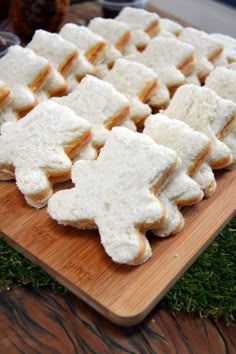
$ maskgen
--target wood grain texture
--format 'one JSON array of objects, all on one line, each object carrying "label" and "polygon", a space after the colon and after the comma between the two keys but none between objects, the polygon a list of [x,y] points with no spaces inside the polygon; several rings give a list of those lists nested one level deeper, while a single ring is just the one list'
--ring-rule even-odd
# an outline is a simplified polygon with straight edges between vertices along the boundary
[{"label": "wood grain texture", "polygon": [[217,322],[183,314],[171,315],[163,308],[159,307],[152,312],[142,324],[128,328],[124,328],[112,324],[94,311],[69,292],[62,297],[44,289],[14,288],[13,291],[0,294],[0,354],[17,354],[21,353],[34,354],[38,353],[49,354],[58,354],[62,353],[73,354],[80,353],[125,354],[176,354],[234,354],[236,350],[236,327],[227,327],[222,321]]},{"label": "wood grain texture", "polygon": [[[137,267],[115,264],[110,259],[105,253],[100,243],[98,233],[94,231],[83,231],[70,227],[60,226],[48,216],[46,208],[37,211],[26,204],[22,195],[16,188],[14,181],[0,182],[0,229],[5,235],[6,240],[14,247],[40,266],[52,276],[95,309],[114,322],[123,325],[132,325],[141,321],[153,308],[169,289],[210,243],[223,227],[235,214],[236,206],[236,171],[225,171],[218,173],[217,179],[218,184],[217,191],[213,197],[183,211],[186,221],[186,225],[183,231],[174,237],[162,239],[150,235],[150,240],[153,252],[152,258],[146,263]],[[68,183],[58,185],[59,189],[70,185]]]}]

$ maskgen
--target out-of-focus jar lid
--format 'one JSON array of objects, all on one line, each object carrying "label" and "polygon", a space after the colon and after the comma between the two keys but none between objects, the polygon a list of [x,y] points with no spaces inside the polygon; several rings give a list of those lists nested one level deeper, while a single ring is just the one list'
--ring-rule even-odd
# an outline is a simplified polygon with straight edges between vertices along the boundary
[{"label": "out-of-focus jar lid", "polygon": [[11,32],[0,31],[0,57],[4,56],[7,52],[9,47],[13,45],[17,45],[20,44],[20,40],[18,36]]}]

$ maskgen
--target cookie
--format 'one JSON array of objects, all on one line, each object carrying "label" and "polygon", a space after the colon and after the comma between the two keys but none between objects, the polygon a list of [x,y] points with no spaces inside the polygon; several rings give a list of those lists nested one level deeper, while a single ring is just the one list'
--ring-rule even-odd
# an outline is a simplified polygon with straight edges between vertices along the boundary
[{"label": "cookie", "polygon": [[73,189],[56,192],[49,201],[48,210],[50,216],[61,224],[73,226],[84,229],[98,228],[102,244],[106,252],[114,262],[136,265],[145,262],[151,255],[151,248],[145,236],[145,231],[154,227],[161,222],[165,214],[165,210],[153,193],[162,184],[163,178],[173,170],[176,164],[177,156],[175,152],[167,148],[158,145],[149,137],[139,133],[135,133],[125,128],[117,127],[112,130],[96,161],[79,161],[72,167],[72,179],[75,184]]},{"label": "cookie", "polygon": [[[183,121],[188,124],[192,128],[206,134],[211,141],[211,150],[207,157],[205,162],[209,165],[208,168],[216,169],[223,168],[231,164],[232,160],[232,154],[225,144],[222,143],[219,139],[223,133],[224,130],[233,118],[232,114],[234,109],[230,101],[220,99],[212,90],[192,85],[184,85],[177,90],[164,114],[171,118],[175,118]],[[209,181],[209,185],[211,185],[216,182]],[[207,190],[205,194],[209,194]]]},{"label": "cookie", "polygon": [[66,23],[62,28],[59,33],[60,36],[66,40],[74,44],[78,49],[80,53],[84,54],[87,60],[93,64],[95,64],[105,49],[106,45],[106,41],[100,36],[91,31],[90,29],[84,26],[79,26],[75,24],[71,23]]},{"label": "cookie", "polygon": [[129,102],[126,97],[114,89],[112,85],[97,78],[92,76],[86,76],[72,93],[66,96],[55,99],[55,102],[73,109],[74,113],[86,119],[92,127],[92,139],[89,145],[82,150],[78,156],[79,159],[96,159],[100,148],[104,145],[110,129],[114,126],[123,122],[129,113]]},{"label": "cookie", "polygon": [[77,47],[71,43],[65,40],[57,34],[48,32],[43,30],[39,30],[35,32],[35,33],[31,41],[27,47],[33,50],[35,53],[44,57],[48,60],[52,67],[52,69],[46,81],[41,90],[45,93],[46,98],[59,95],[66,94],[68,90],[68,86],[65,78],[64,77],[70,69],[72,65],[78,54]]},{"label": "cookie", "polygon": [[179,210],[180,206],[192,205],[202,200],[203,194],[199,186],[191,177],[201,164],[206,156],[209,152],[211,145],[210,139],[204,134],[194,130],[184,123],[179,120],[169,118],[162,114],[157,114],[151,116],[146,119],[144,133],[150,136],[156,143],[170,148],[176,152],[180,158],[182,162],[175,173],[171,174],[162,187],[158,190],[158,197],[166,209],[167,212],[163,223],[157,229],[153,230],[153,233],[160,236],[168,236],[176,233],[180,231],[184,225],[184,220]]},{"label": "cookie", "polygon": [[73,155],[73,151],[86,142],[90,134],[90,126],[88,122],[76,115],[73,111],[49,100],[40,104],[31,111],[27,116],[16,122],[11,122],[7,123],[2,126],[2,134],[0,137],[0,180],[16,179],[16,183],[18,188],[24,196],[28,204],[33,207],[40,208],[47,204],[48,200],[52,194],[52,184],[55,182],[69,179],[72,162],[68,156]]},{"label": "cookie", "polygon": [[[131,105],[132,105],[130,118],[137,124],[141,124],[143,120],[147,117],[147,115],[143,115],[141,109],[138,113],[138,107],[133,106],[138,98],[141,102],[145,102],[157,84],[157,80],[158,78],[155,72],[143,65],[139,63],[132,62],[124,59],[120,59],[115,62],[113,67],[102,79],[112,84],[115,88],[115,89],[124,94],[130,99],[136,99],[131,101]],[[150,108],[145,106],[145,110],[148,110],[148,114],[150,114]],[[135,115],[131,114],[135,110]],[[140,108],[141,104],[138,103]]]},{"label": "cookie", "polygon": [[19,46],[11,46],[6,55],[0,59],[0,77],[2,81],[4,81],[11,92],[12,96],[11,102],[0,113],[0,128],[4,121],[14,121],[28,112],[37,104],[35,93],[43,84],[46,80],[49,74],[50,66],[46,59],[36,54],[30,49]]}]

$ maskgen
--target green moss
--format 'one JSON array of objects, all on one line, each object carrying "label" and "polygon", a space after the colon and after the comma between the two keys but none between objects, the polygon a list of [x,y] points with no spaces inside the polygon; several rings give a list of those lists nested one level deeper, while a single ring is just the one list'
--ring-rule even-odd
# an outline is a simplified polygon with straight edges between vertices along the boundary
[{"label": "green moss", "polygon": [[235,321],[236,311],[236,226],[236,218],[234,218],[230,224],[226,227],[211,245],[198,259],[166,295],[164,301],[172,311],[179,311],[184,310],[188,312],[198,312],[201,316],[215,318],[222,318],[227,322],[231,322]]},{"label": "green moss", "polygon": [[[228,322],[234,322],[236,313],[236,285],[235,281],[236,277],[236,217],[232,222],[226,227],[211,245],[198,259],[167,294],[161,303],[166,306],[173,312],[179,311],[194,312],[206,317],[217,318],[221,318]],[[12,284],[17,284],[22,286],[29,285],[36,287],[50,287],[53,291],[62,293],[66,291],[65,289],[39,268],[10,247],[2,240],[0,240],[0,290],[6,290],[10,288]]]}]

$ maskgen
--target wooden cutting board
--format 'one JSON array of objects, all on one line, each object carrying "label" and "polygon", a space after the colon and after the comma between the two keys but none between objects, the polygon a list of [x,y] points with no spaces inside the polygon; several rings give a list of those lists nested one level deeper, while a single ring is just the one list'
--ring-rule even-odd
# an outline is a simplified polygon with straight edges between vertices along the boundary
[{"label": "wooden cutting board", "polygon": [[[184,230],[176,236],[163,239],[148,235],[154,255],[147,263],[137,267],[126,266],[113,263],[106,255],[100,243],[98,233],[94,231],[82,231],[69,227],[60,226],[47,215],[46,208],[38,210],[29,207],[25,202],[23,197],[16,187],[14,182],[0,182],[0,235],[5,238],[7,242],[31,260],[39,265],[48,273],[75,294],[103,315],[115,323],[126,326],[137,324],[145,317],[186,270],[197,258],[236,213],[236,171],[225,171],[217,173],[218,190],[213,197],[183,211],[186,222]],[[66,22],[75,21],[79,18],[85,19],[86,23],[92,17],[101,15],[101,10],[97,3],[88,2],[81,5],[73,5]],[[157,9],[151,5],[147,8],[151,11],[156,11],[163,17],[168,17],[177,20],[174,16]],[[63,188],[69,187],[70,183],[64,183],[56,188]],[[183,21],[178,21],[184,25],[189,25]]]},{"label": "wooden cutting board", "polygon": [[[59,225],[48,216],[46,208],[39,210],[33,209],[26,204],[23,197],[16,187],[14,181],[0,182],[0,229],[7,242],[31,260],[41,266],[44,270],[95,309],[113,322],[122,325],[134,325],[141,321],[153,308],[170,288],[210,243],[235,214],[236,208],[236,171],[225,171],[217,173],[217,191],[213,197],[183,211],[186,221],[186,225],[183,231],[174,237],[162,239],[150,235],[150,240],[153,252],[152,258],[145,264],[136,267],[114,264],[105,253],[100,243],[98,233],[94,231],[83,231],[73,228]],[[69,183],[59,187],[70,187]]]}]

